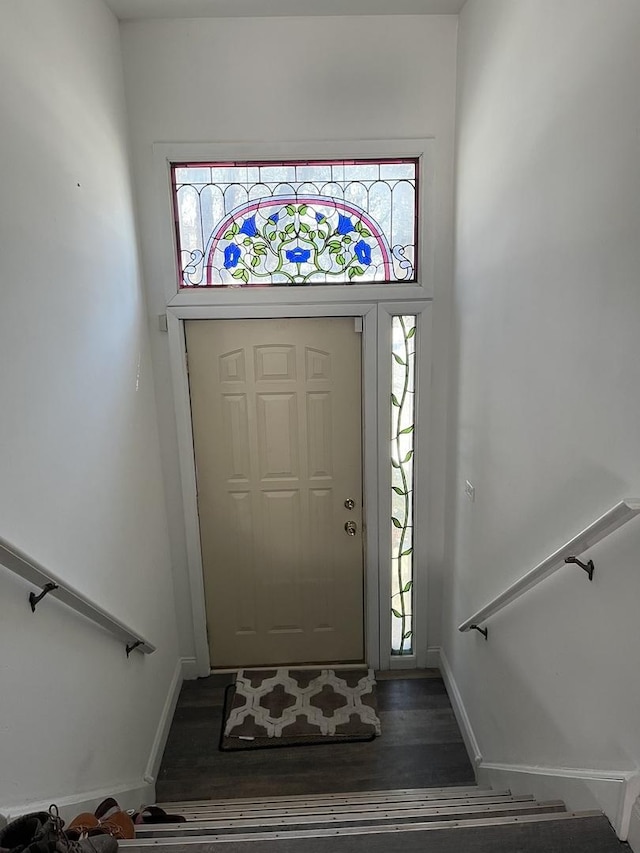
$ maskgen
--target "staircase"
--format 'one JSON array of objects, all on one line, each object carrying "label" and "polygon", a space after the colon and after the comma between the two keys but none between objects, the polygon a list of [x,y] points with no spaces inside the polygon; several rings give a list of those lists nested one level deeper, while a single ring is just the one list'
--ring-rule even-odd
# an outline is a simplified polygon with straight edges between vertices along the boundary
[{"label": "staircase", "polygon": [[489,853],[495,851],[506,853],[619,853],[628,847],[619,842],[606,818],[599,812],[570,813],[561,801],[538,802],[532,797],[511,795],[510,791],[496,791],[474,787],[448,787],[305,796],[215,800],[160,804],[167,812],[185,815],[187,823],[145,825],[136,827],[136,839],[119,843],[129,853],[149,847],[160,848],[168,853],[184,847],[191,853],[209,853],[217,846],[226,853],[408,853]]}]

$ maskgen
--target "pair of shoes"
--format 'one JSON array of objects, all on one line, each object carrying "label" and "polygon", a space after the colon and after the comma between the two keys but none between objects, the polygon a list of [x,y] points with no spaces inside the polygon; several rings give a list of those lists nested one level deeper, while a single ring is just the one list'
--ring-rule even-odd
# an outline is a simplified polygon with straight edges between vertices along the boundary
[{"label": "pair of shoes", "polygon": [[186,817],[176,814],[167,814],[167,812],[158,806],[148,806],[146,807],[141,807],[139,812],[132,814],[132,819],[135,825],[144,824],[175,823],[186,822]]},{"label": "pair of shoes", "polygon": [[104,800],[97,808],[94,813],[82,813],[72,820],[67,829],[67,834],[71,840],[80,840],[107,835],[117,839],[133,839],[135,835],[134,823],[129,815],[123,811],[115,800],[111,797]]},{"label": "pair of shoes", "polygon": [[47,853],[51,848],[51,844],[56,845],[53,837],[54,827],[47,812],[35,812],[24,815],[9,822],[0,833],[0,851],[10,851],[10,853],[27,853],[27,851]]},{"label": "pair of shoes", "polygon": [[8,823],[0,832],[0,853],[117,853],[117,841],[109,836],[81,841],[70,840],[64,831],[64,822],[60,817],[56,806],[52,805],[48,812],[36,812],[27,814]]}]

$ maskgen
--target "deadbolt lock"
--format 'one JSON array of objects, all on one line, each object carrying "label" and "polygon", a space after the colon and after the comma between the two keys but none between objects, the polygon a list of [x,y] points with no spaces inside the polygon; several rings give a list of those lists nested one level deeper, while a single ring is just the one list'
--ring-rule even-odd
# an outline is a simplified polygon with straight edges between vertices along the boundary
[{"label": "deadbolt lock", "polygon": [[356,522],[352,521],[347,521],[344,526],[346,531],[347,535],[351,536],[355,536],[357,532],[357,526]]}]

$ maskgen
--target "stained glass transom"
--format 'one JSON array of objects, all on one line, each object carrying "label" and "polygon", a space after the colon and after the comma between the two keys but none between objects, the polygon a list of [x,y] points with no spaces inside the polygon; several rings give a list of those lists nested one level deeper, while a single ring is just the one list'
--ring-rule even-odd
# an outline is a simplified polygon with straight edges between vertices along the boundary
[{"label": "stained glass transom", "polygon": [[414,559],[413,555],[414,481],[415,378],[415,358],[416,318],[413,314],[392,317],[391,465],[392,510],[391,527],[392,540],[391,567],[391,614],[392,654],[399,655],[413,653],[413,605]]},{"label": "stained glass transom", "polygon": [[203,163],[172,165],[180,287],[279,286],[411,282],[416,280],[417,236],[418,161],[414,159],[391,160]]}]

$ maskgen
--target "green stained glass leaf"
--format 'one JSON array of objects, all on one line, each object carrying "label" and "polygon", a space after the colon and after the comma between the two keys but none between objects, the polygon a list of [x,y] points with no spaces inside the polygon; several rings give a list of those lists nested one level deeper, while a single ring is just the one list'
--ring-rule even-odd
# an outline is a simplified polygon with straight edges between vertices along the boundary
[{"label": "green stained glass leaf", "polygon": [[396,486],[391,487],[395,493],[402,496],[406,496],[407,492]]},{"label": "green stained glass leaf", "polygon": [[308,209],[308,206],[304,204],[299,207],[299,213],[301,216],[306,214]]},{"label": "green stained glass leaf", "polygon": [[398,618],[402,619],[403,618],[403,614],[399,611],[394,608],[392,608],[392,614]]},{"label": "green stained glass leaf", "polygon": [[289,204],[285,207],[287,214],[291,215],[292,217],[295,213],[295,209],[293,205]]},{"label": "green stained glass leaf", "polygon": [[355,222],[355,228],[360,234],[361,232],[363,227],[362,224],[360,220],[359,220]]},{"label": "green stained glass leaf", "polygon": [[243,245],[247,247],[251,245],[251,239],[247,237],[243,241]]},{"label": "green stained glass leaf", "polygon": [[413,634],[414,633],[410,630],[403,634],[403,639],[405,639],[410,638]]},{"label": "green stained glass leaf", "polygon": [[406,556],[407,556],[413,553],[413,549],[412,547],[402,551],[399,556],[401,557]]},{"label": "green stained glass leaf", "polygon": [[339,251],[342,247],[342,245],[340,241],[336,240],[332,240],[328,242],[328,246],[332,249],[335,249]]},{"label": "green stained glass leaf", "polygon": [[336,262],[340,265],[343,265],[345,262],[345,256],[342,254],[337,254],[336,258]]},{"label": "green stained glass leaf", "polygon": [[402,594],[408,592],[412,589],[413,581],[409,580],[405,585],[402,590]]},{"label": "green stained glass leaf", "polygon": [[269,225],[274,226],[276,225],[276,221],[274,218],[270,217],[266,220]]},{"label": "green stained glass leaf", "polygon": [[277,232],[274,230],[275,231],[268,232],[266,236],[267,236],[270,241],[275,241],[275,240],[277,236]]},{"label": "green stained glass leaf", "polygon": [[393,524],[396,528],[402,529],[403,526],[399,519],[394,516],[393,515],[391,519]]},{"label": "green stained glass leaf", "polygon": [[252,258],[251,265],[254,268],[258,266],[260,264],[261,260],[259,256],[257,256]]},{"label": "green stained glass leaf", "polygon": [[399,434],[401,435],[405,434],[409,434],[413,432],[414,430],[414,426],[413,424],[401,430]]},{"label": "green stained glass leaf", "polygon": [[350,237],[347,235],[346,234],[343,238],[343,243],[346,245],[350,244],[352,241],[351,237]]},{"label": "green stained glass leaf", "polygon": [[403,366],[407,365],[406,364],[404,360],[398,355],[396,353],[392,353],[394,360],[399,364]]},{"label": "green stained glass leaf", "polygon": [[239,228],[238,224],[234,222],[231,227],[231,230],[234,236],[239,232]]},{"label": "green stained glass leaf", "polygon": [[232,239],[235,234],[235,233],[231,227],[224,232],[223,239],[227,240]]},{"label": "green stained glass leaf", "polygon": [[358,266],[354,267],[350,268],[348,272],[349,278],[353,278],[364,274],[364,269]]},{"label": "green stained glass leaf", "polygon": [[320,229],[319,228],[317,234],[319,239],[324,240],[327,238],[328,234],[324,230]]},{"label": "green stained glass leaf", "polygon": [[284,231],[280,231],[279,234],[280,239],[283,240],[285,239],[287,235],[286,235]]},{"label": "green stained glass leaf", "polygon": [[290,223],[285,226],[285,232],[286,234],[290,234],[294,232],[295,231],[295,227],[293,223]]},{"label": "green stained glass leaf", "polygon": [[364,238],[372,236],[371,232],[367,229],[363,227],[360,231],[360,235]]},{"label": "green stained glass leaf", "polygon": [[410,461],[413,455],[413,450],[410,450],[406,455],[402,461],[403,465],[404,464]]},{"label": "green stained glass leaf", "polygon": [[301,223],[300,226],[300,230],[301,232],[309,234],[311,230],[309,226],[305,223]]},{"label": "green stained glass leaf", "polygon": [[407,340],[413,338],[415,335],[416,331],[416,327],[414,325],[409,331],[406,336]]},{"label": "green stained glass leaf", "polygon": [[233,278],[238,279],[242,279],[243,277],[243,273],[246,271],[242,268],[237,268],[233,273]]},{"label": "green stained glass leaf", "polygon": [[392,392],[391,399],[392,405],[398,408],[400,408],[400,404],[396,396]]}]

